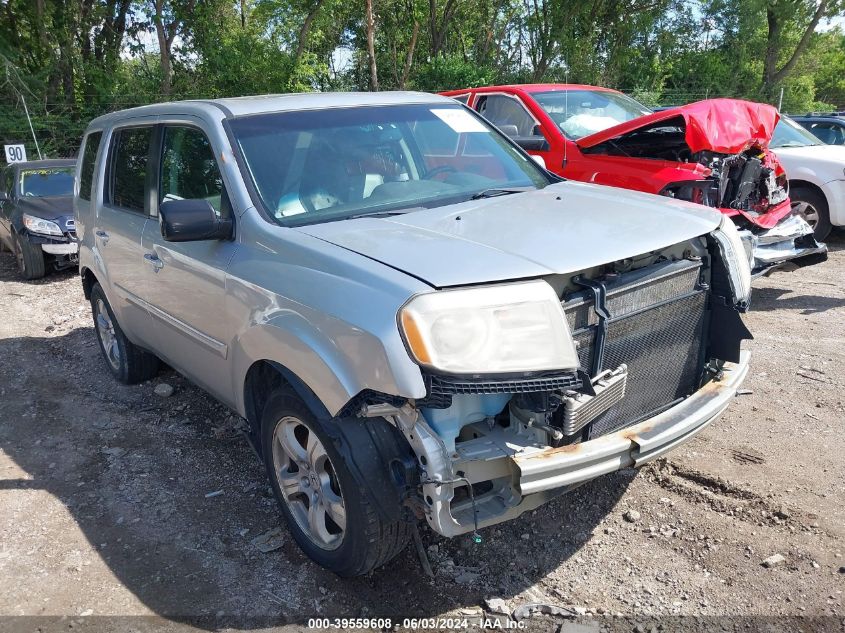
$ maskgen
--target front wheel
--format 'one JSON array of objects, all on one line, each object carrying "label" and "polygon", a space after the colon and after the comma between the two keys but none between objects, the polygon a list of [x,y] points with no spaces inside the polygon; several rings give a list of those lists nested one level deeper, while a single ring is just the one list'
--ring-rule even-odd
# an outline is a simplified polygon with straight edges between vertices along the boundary
[{"label": "front wheel", "polygon": [[816,191],[800,187],[796,187],[790,191],[790,196],[793,212],[803,218],[813,228],[815,240],[822,241],[830,234],[832,228],[827,201],[823,195]]},{"label": "front wheel", "polygon": [[99,283],[95,283],[91,290],[90,299],[96,334],[100,349],[112,374],[121,382],[125,384],[134,384],[154,377],[158,371],[159,361],[157,357],[135,345],[127,339],[117,322],[103,290]]},{"label": "front wheel", "polygon": [[30,280],[39,279],[44,277],[46,273],[46,266],[43,252],[40,245],[33,244],[24,236],[23,238],[16,233],[13,233],[12,240],[18,267],[20,273],[25,279]]},{"label": "front wheel", "polygon": [[[366,460],[365,456],[378,454],[373,444],[349,448],[356,453],[356,466],[365,471],[355,478],[338,448],[338,434],[330,431],[325,422],[318,421],[290,388],[280,388],[270,396],[262,417],[262,452],[272,488],[294,538],[302,550],[317,563],[341,576],[355,576],[364,574],[388,562],[404,549],[410,535],[410,525],[402,520],[398,507],[393,517],[388,517],[375,506],[360,477],[377,480],[376,487],[387,482],[389,470],[381,459]],[[342,420],[339,424],[366,424],[374,421]]]}]

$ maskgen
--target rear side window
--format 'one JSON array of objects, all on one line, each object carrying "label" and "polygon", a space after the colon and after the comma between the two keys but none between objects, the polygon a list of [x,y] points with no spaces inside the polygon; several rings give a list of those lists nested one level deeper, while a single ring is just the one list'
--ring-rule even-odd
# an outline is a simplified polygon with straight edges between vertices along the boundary
[{"label": "rear side window", "polygon": [[145,197],[147,168],[153,127],[148,127],[123,129],[115,132],[112,143],[110,167],[110,204],[128,210],[144,213],[145,209],[144,201]]},{"label": "rear side window", "polygon": [[94,170],[100,142],[102,136],[102,132],[94,132],[88,135],[85,144],[81,163],[79,197],[84,200],[90,200]]}]

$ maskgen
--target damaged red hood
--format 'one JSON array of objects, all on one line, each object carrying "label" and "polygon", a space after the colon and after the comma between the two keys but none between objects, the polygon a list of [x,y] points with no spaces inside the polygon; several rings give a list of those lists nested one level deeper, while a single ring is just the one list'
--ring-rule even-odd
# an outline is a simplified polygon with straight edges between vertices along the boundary
[{"label": "damaged red hood", "polygon": [[650,125],[682,116],[685,122],[685,139],[692,153],[706,150],[718,153],[735,154],[754,146],[766,149],[779,119],[777,109],[769,105],[734,99],[710,99],[650,114],[614,126],[577,140],[577,145],[584,148],[592,147],[608,140],[634,132]]}]

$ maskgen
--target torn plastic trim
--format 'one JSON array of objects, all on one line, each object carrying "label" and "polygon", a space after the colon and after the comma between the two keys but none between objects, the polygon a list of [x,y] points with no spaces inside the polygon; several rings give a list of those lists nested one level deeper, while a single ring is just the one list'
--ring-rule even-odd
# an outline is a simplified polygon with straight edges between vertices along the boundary
[{"label": "torn plastic trim", "polygon": [[512,455],[519,473],[519,489],[524,496],[556,488],[574,485],[629,466],[638,467],[660,456],[701,431],[725,410],[748,373],[751,352],[741,352],[739,363],[726,363],[721,378],[712,380],[679,404],[656,416],[638,424],[584,443],[533,451],[528,450]]}]

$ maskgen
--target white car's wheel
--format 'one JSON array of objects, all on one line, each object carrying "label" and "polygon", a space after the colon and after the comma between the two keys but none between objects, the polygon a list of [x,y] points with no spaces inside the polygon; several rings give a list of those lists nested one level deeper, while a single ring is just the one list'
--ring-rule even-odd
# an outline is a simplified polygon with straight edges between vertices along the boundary
[{"label": "white car's wheel", "polygon": [[823,241],[829,234],[832,228],[830,220],[828,204],[824,196],[813,190],[800,187],[796,187],[790,191],[790,196],[793,212],[806,220],[814,230],[814,237],[819,241]]}]

